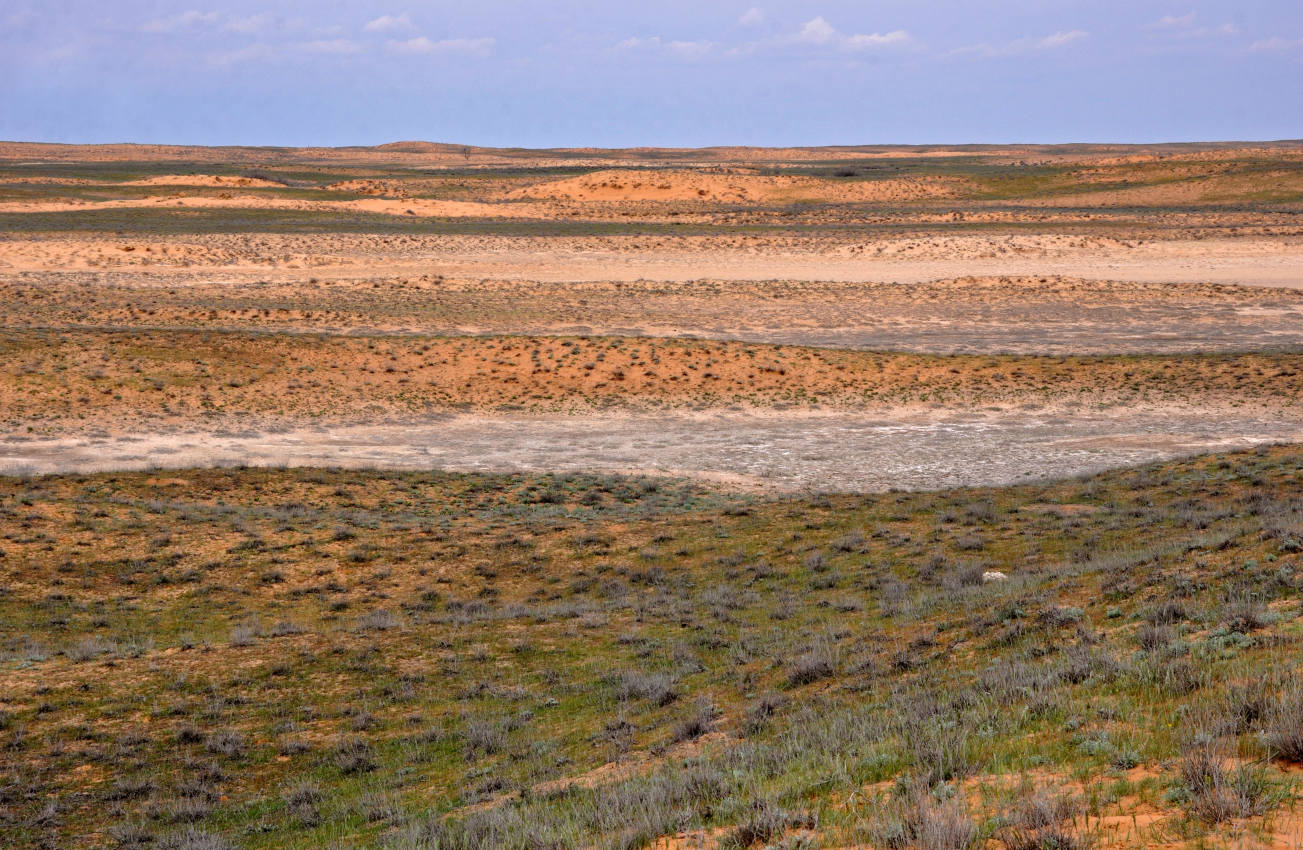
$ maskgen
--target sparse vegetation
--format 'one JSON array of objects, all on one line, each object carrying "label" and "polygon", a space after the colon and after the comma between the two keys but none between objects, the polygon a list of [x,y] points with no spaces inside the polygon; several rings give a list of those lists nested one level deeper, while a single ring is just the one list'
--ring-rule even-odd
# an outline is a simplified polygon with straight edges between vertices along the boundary
[{"label": "sparse vegetation", "polygon": [[[1299,757],[1295,648],[1299,639],[1300,554],[1281,552],[1271,528],[1303,511],[1295,491],[1303,456],[1280,447],[1004,490],[744,500],[689,485],[595,477],[528,477],[295,470],[189,470],[184,492],[143,473],[2,480],[1,637],[9,686],[3,708],[5,806],[16,846],[36,846],[42,834],[126,846],[312,847],[347,830],[353,843],[401,847],[508,846],[580,835],[633,844],[684,829],[713,830],[736,847],[817,834],[821,840],[935,847],[1086,847],[1099,836],[1081,825],[1152,804],[1172,830],[1203,836],[1275,812],[1294,792],[1284,768]],[[938,510],[979,501],[986,557],[1012,571],[1009,581],[984,584],[942,579],[966,554],[963,522],[936,524]],[[1030,771],[1076,788],[1077,804],[1035,793],[998,805],[1009,778]],[[1030,504],[1092,504],[1069,525]],[[1146,792],[1109,792],[1119,777],[1154,776]],[[809,579],[837,572],[839,586],[810,590]],[[1205,521],[1181,519],[1198,497]],[[170,543],[160,552],[149,542],[165,529]],[[35,644],[69,649],[33,655]],[[243,626],[255,639],[227,639]]]}]

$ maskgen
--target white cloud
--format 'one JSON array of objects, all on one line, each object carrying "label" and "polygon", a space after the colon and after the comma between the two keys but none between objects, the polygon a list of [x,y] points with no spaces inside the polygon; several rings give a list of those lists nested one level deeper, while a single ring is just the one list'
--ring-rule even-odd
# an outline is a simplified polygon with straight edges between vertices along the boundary
[{"label": "white cloud", "polygon": [[142,25],[140,29],[145,32],[162,34],[201,29],[216,30],[246,35],[253,35],[266,31],[274,22],[273,16],[264,12],[245,16],[226,15],[213,11],[204,12],[196,10],[190,10],[173,16],[151,20]]},{"label": "white cloud", "polygon": [[670,40],[665,41],[658,37],[632,37],[616,44],[615,49],[621,51],[657,51],[667,53],[683,59],[697,60],[707,57],[719,47],[717,43],[709,41]]},{"label": "white cloud", "polygon": [[387,46],[391,51],[401,53],[426,53],[433,52],[435,48],[435,42],[424,36],[420,36],[402,41],[392,40],[388,42]]},{"label": "white cloud", "polygon": [[1184,28],[1192,26],[1195,18],[1195,12],[1192,11],[1182,16],[1165,16],[1154,22],[1150,26],[1154,28]]},{"label": "white cloud", "polygon": [[618,51],[654,51],[672,55],[685,59],[699,59],[715,56],[737,59],[768,51],[808,50],[813,47],[831,51],[852,52],[910,45],[916,43],[906,30],[897,30],[885,33],[855,34],[848,35],[838,31],[822,17],[817,17],[802,25],[798,32],[734,44],[727,44],[706,40],[664,40],[659,37],[632,37],[615,44],[614,49]]},{"label": "white cloud", "polygon": [[799,43],[849,50],[861,50],[903,45],[911,43],[913,39],[906,30],[897,30],[885,33],[857,34],[846,35],[840,32],[821,16],[805,23],[794,40]]},{"label": "white cloud", "polygon": [[661,39],[657,37],[644,38],[640,37],[631,37],[620,42],[615,45],[615,50],[634,50],[652,48],[658,48],[661,44]]},{"label": "white cloud", "polygon": [[716,47],[715,42],[705,41],[688,41],[676,40],[668,43],[665,48],[679,57],[687,59],[701,59],[710,54]]},{"label": "white cloud", "polygon": [[1216,26],[1202,26],[1196,24],[1196,13],[1192,11],[1182,16],[1164,16],[1146,27],[1155,32],[1156,37],[1171,39],[1194,39],[1237,35],[1239,30],[1233,23],[1226,22]]},{"label": "white cloud", "polygon": [[412,24],[408,16],[405,12],[397,16],[383,15],[364,24],[362,28],[364,32],[385,32],[412,29]]},{"label": "white cloud", "polygon": [[256,42],[233,50],[221,51],[209,54],[207,60],[213,67],[224,68],[261,62],[277,62],[291,60],[308,54],[341,55],[355,54],[362,50],[362,45],[347,39],[328,39],[324,40],[300,41],[275,44]]},{"label": "white cloud", "polygon": [[739,17],[738,24],[744,27],[755,27],[764,24],[766,20],[766,15],[764,11],[757,7],[752,7]]},{"label": "white cloud", "polygon": [[837,31],[823,17],[817,17],[804,24],[797,38],[801,41],[816,44],[827,44],[834,40],[838,35]]},{"label": "white cloud", "polygon": [[385,46],[392,52],[403,54],[447,54],[456,53],[474,55],[488,55],[492,50],[496,42],[494,38],[459,38],[434,41],[424,36],[420,36],[405,40],[389,40]]},{"label": "white cloud", "polygon": [[218,22],[219,16],[217,12],[201,12],[197,10],[190,10],[174,16],[151,20],[142,25],[142,31],[153,33],[166,33],[203,26],[212,26]]},{"label": "white cloud", "polygon": [[1291,52],[1297,50],[1303,50],[1303,38],[1290,39],[1277,36],[1254,42],[1249,49],[1256,52]]},{"label": "white cloud", "polygon": [[1080,40],[1088,37],[1088,32],[1081,30],[1072,30],[1070,31],[1060,31],[1039,40],[1036,44],[1036,48],[1041,50],[1054,49]]},{"label": "white cloud", "polygon": [[343,55],[358,52],[361,48],[356,42],[346,39],[328,39],[305,42],[299,45],[301,49],[308,52]]},{"label": "white cloud", "polygon": [[999,46],[984,42],[975,44],[962,46],[951,50],[944,55],[951,57],[960,57],[973,56],[983,58],[992,58],[1010,55],[1015,51],[1008,45]]},{"label": "white cloud", "polygon": [[278,49],[264,43],[255,43],[235,50],[225,51],[210,54],[206,59],[211,66],[218,68],[225,68],[257,62],[270,61],[285,57],[288,52],[283,49]]},{"label": "white cloud", "polygon": [[1001,44],[981,43],[959,47],[948,52],[945,56],[958,57],[999,58],[1053,50],[1061,48],[1089,37],[1089,33],[1082,30],[1058,31],[1042,38],[1023,38]]},{"label": "white cloud", "polygon": [[253,34],[263,31],[272,22],[269,14],[261,13],[245,17],[237,17],[228,19],[224,24],[224,28],[233,32],[245,34]]},{"label": "white cloud", "polygon": [[896,30],[883,34],[858,34],[847,37],[846,44],[850,49],[862,49],[904,44],[913,40],[906,30]]}]

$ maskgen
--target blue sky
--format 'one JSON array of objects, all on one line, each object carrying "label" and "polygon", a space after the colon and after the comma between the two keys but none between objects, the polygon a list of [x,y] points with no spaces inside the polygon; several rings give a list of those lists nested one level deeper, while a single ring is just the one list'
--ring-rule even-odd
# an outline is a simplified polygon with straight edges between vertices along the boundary
[{"label": "blue sky", "polygon": [[71,142],[131,141],[205,144],[346,145],[412,139],[506,146],[939,143],[1271,139],[1303,137],[1303,1],[1130,0],[915,0],[784,2],[705,0],[657,3],[478,0],[474,2],[212,2],[7,0],[0,7],[0,139]]}]

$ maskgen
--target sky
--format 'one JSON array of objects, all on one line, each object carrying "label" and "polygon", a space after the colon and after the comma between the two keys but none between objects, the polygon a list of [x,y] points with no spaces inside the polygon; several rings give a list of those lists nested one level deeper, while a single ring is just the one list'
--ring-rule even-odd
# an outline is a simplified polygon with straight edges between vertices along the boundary
[{"label": "sky", "polygon": [[583,0],[438,2],[391,0],[240,2],[132,0],[5,0],[0,6],[0,140],[268,145],[365,145],[412,139],[492,146],[647,146],[1130,142],[1303,138],[1303,0],[892,0],[587,2]]}]

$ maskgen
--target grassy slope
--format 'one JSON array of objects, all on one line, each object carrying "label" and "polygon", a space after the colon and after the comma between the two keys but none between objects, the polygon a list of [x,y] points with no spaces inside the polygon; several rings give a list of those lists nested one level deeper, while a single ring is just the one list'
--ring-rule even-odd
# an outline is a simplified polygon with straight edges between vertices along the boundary
[{"label": "grassy slope", "polygon": [[[161,480],[147,473],[0,481],[0,633],[5,684],[0,722],[0,814],[10,847],[60,844],[195,847],[496,847],[641,846],[656,836],[696,828],[735,845],[812,827],[826,847],[978,830],[982,836],[1090,834],[1107,846],[1178,839],[1213,843],[1299,827],[1282,805],[1294,792],[1284,762],[1259,763],[1241,776],[1186,745],[1197,733],[1219,743],[1216,755],[1254,760],[1268,754],[1259,731],[1303,722],[1272,715],[1275,695],[1298,671],[1303,451],[1281,448],[1109,473],[1092,479],[1009,489],[751,502],[672,482],[622,479],[199,469]],[[1035,786],[1073,799],[1039,820],[1025,812]],[[982,584],[982,569],[1005,570],[1008,581]]]}]

